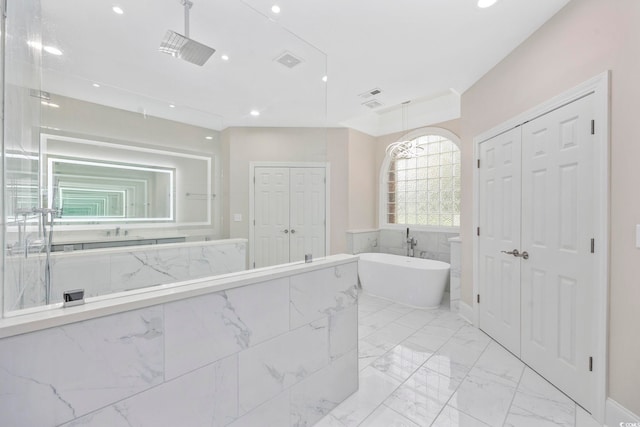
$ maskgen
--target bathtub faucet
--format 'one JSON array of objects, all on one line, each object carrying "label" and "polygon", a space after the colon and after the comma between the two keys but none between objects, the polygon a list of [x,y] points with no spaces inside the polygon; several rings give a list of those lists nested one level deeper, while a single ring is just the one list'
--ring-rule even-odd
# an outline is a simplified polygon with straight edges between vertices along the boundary
[{"label": "bathtub faucet", "polygon": [[407,240],[407,256],[412,257],[416,256],[415,255],[414,250],[417,245],[418,241],[413,237],[408,237]]}]

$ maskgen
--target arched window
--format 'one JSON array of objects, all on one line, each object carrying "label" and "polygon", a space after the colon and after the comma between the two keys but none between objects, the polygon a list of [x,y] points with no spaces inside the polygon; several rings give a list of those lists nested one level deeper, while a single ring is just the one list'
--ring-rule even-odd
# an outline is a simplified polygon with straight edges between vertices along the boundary
[{"label": "arched window", "polygon": [[433,128],[425,128],[411,133],[405,137],[403,142],[391,144],[387,150],[387,155],[381,169],[381,216],[381,223],[402,225],[444,228],[460,227],[460,158],[459,139],[452,133],[443,129]]}]

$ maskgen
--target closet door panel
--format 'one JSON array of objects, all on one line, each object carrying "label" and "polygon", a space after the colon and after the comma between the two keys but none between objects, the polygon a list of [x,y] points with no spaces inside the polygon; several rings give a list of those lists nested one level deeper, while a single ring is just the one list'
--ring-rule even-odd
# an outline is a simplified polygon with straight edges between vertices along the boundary
[{"label": "closet door panel", "polygon": [[290,255],[289,250],[289,225],[290,221],[289,214],[290,187],[289,182],[289,168],[257,167],[255,171],[255,191],[254,198],[255,202],[254,211],[255,227],[254,232],[255,246],[254,250],[255,264],[256,268],[289,262]]},{"label": "closet door panel", "polygon": [[516,355],[520,355],[520,262],[518,257],[506,253],[520,248],[520,194],[521,184],[520,175],[521,151],[520,130],[519,128],[493,138],[480,144],[479,198],[480,210],[479,262],[480,328]]},{"label": "closet door panel", "polygon": [[588,311],[593,293],[593,256],[591,252],[591,239],[593,235],[593,141],[591,131],[592,108],[592,94],[522,125],[522,250],[528,252],[530,258],[522,261],[522,359],[533,368],[583,406],[588,408],[592,405],[588,400],[590,383],[589,362],[591,323]]}]

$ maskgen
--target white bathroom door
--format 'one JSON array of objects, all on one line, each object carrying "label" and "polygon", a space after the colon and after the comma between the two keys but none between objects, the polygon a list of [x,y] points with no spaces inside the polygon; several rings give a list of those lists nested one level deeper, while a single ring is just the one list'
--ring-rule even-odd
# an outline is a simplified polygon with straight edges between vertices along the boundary
[{"label": "white bathroom door", "polygon": [[254,267],[261,267],[285,263],[289,262],[289,196],[290,192],[289,177],[289,168],[255,167],[254,172],[255,181],[254,194]]},{"label": "white bathroom door", "polygon": [[325,256],[325,168],[304,167],[306,168],[290,168],[290,175],[290,258],[291,262],[304,260],[306,254],[311,254],[315,258]]},{"label": "white bathroom door", "polygon": [[479,233],[478,242],[479,258],[478,262],[479,274],[479,327],[516,355],[520,356],[520,338],[521,334],[520,313],[520,258],[506,253],[521,248],[520,239],[521,213],[520,209],[521,173],[521,132],[519,127],[479,144]]},{"label": "white bathroom door", "polygon": [[595,148],[591,121],[594,116],[593,95],[589,95],[522,125],[522,250],[527,251],[530,257],[522,262],[522,360],[585,408],[593,408],[590,398],[594,386],[590,366],[592,325],[590,311],[593,306],[595,257],[592,252],[594,231],[594,190],[596,179],[593,169]]}]

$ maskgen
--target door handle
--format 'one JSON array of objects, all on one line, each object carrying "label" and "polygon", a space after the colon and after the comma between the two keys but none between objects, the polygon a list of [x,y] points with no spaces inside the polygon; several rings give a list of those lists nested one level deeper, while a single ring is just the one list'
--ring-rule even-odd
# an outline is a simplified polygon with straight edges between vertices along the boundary
[{"label": "door handle", "polygon": [[282,231],[286,234],[289,233],[289,230],[286,229]]},{"label": "door handle", "polygon": [[513,250],[508,252],[506,251],[501,251],[501,252],[506,254],[516,256],[514,257],[519,257],[520,255],[519,251],[516,249]]},{"label": "door handle", "polygon": [[529,255],[527,251],[523,251],[521,254],[517,249],[515,249],[511,251],[501,251],[501,252],[509,255],[513,255],[515,257],[520,257],[526,260],[529,259]]},{"label": "door handle", "polygon": [[295,232],[295,229],[291,229],[291,233],[294,234],[295,234],[296,230]]}]

